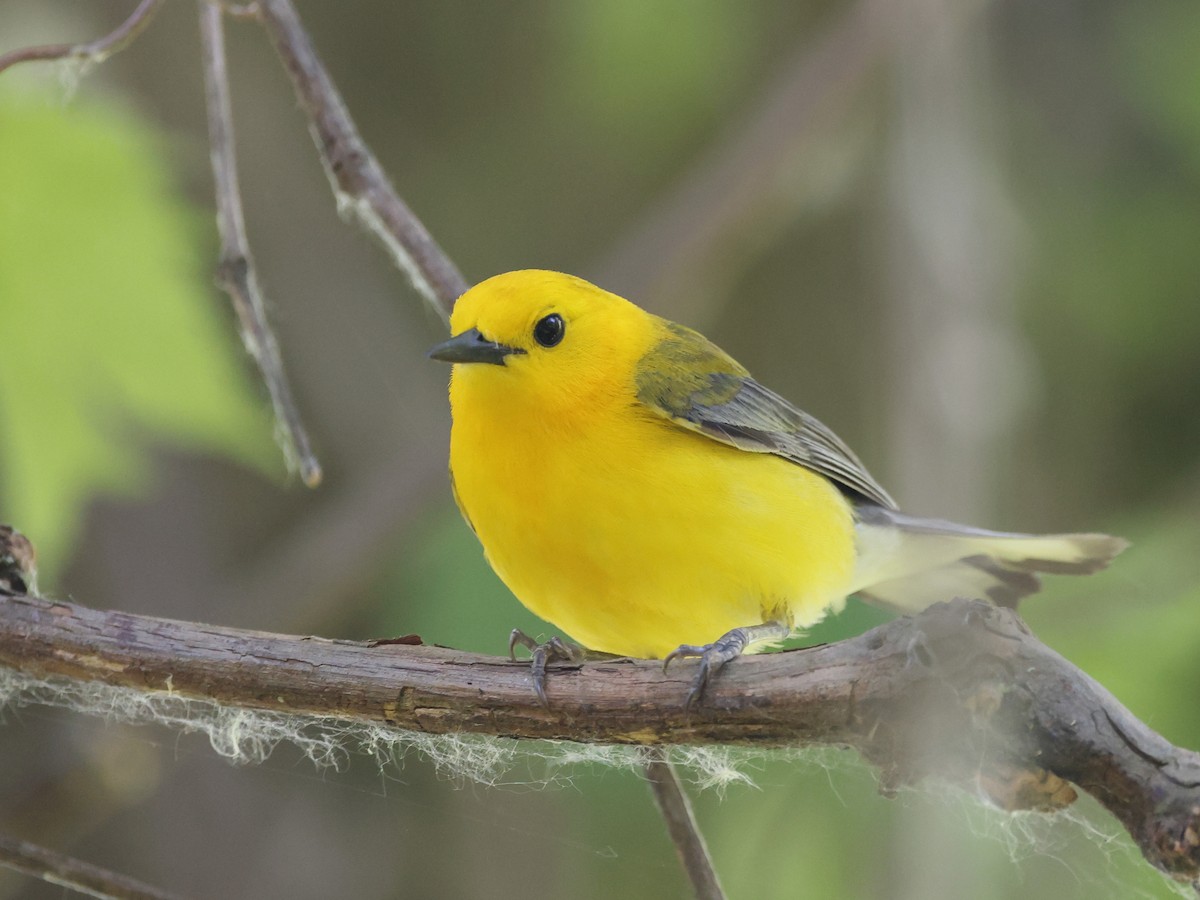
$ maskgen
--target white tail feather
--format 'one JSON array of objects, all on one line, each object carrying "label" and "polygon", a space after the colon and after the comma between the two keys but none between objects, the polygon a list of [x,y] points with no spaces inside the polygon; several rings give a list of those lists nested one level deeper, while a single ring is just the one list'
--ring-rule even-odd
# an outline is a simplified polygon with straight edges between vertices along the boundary
[{"label": "white tail feather", "polygon": [[988,599],[1000,605],[1015,607],[1020,599],[1040,590],[1039,574],[1089,574],[1102,569],[1129,544],[1122,539],[1102,534],[1077,534],[1035,535],[989,531],[939,520],[916,518],[879,507],[865,505],[859,509],[858,558],[852,591],[868,602],[902,613],[918,612],[935,603],[961,597]]}]

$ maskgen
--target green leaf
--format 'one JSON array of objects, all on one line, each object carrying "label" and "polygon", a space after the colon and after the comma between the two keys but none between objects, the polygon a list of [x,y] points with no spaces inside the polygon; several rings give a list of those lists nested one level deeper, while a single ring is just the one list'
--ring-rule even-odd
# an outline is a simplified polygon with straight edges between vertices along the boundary
[{"label": "green leaf", "polygon": [[150,445],[166,440],[203,452],[227,456],[262,469],[273,469],[269,409],[250,386],[231,316],[219,314],[221,301],[205,272],[203,228],[178,195],[167,164],[167,147],[148,125],[112,103],[77,102],[68,107],[36,96],[0,92],[0,322],[5,339],[0,381],[0,517],[28,534],[38,548],[41,572],[52,575],[66,560],[89,498],[101,492],[130,495],[148,486]]}]

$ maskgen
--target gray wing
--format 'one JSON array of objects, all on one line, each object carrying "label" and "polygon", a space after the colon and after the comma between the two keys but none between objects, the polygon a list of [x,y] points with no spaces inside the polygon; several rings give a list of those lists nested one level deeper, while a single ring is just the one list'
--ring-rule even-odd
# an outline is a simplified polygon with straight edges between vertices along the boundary
[{"label": "gray wing", "polygon": [[637,398],[646,406],[674,422],[723,443],[749,452],[770,453],[809,469],[834,481],[844,491],[891,510],[897,505],[841,439],[817,419],[796,408],[786,400],[754,380],[742,366],[698,333],[668,322],[668,336],[640,361],[636,380]]}]

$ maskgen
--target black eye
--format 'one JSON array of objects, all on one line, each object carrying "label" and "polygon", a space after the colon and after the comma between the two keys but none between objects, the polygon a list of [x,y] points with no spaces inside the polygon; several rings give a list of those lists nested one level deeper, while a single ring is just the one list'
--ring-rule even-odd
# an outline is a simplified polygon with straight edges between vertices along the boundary
[{"label": "black eye", "polygon": [[555,313],[546,316],[539,320],[534,327],[533,334],[536,341],[544,347],[552,347],[561,342],[565,333],[565,323],[561,316]]}]

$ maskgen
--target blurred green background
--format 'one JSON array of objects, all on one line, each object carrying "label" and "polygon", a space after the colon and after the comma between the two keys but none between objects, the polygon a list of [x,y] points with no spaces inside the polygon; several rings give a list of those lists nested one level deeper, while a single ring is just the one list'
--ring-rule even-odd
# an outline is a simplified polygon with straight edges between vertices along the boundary
[{"label": "blurred green background", "polygon": [[[299,7],[358,124],[404,197],[471,280],[531,265],[572,271],[708,333],[766,382],[838,430],[907,510],[1017,530],[1109,530],[1135,542],[1114,568],[1096,579],[1055,580],[1023,609],[1033,629],[1174,742],[1200,748],[1200,113],[1200,6],[1188,0],[1136,5],[1115,0],[896,0],[889,2],[542,0],[300,3]],[[512,626],[545,633],[493,577],[452,505],[444,474],[448,427],[444,369],[423,357],[442,327],[375,246],[340,220],[289,86],[265,37],[252,22],[227,26],[248,226],[288,368],[327,471],[325,485],[311,493],[283,473],[265,397],[211,276],[216,252],[194,5],[171,2],[134,46],[77,82],[57,66],[23,65],[0,76],[0,520],[24,529],[40,547],[45,591],[94,606],[270,630],[356,638],[415,632],[438,644],[499,653]],[[31,707],[5,713],[0,735],[0,829],[197,897],[684,897],[687,889],[644,785],[633,772],[573,769],[569,785],[545,787],[539,763],[497,788],[450,783],[415,756],[385,773],[363,758],[344,772],[318,773],[285,747],[258,769],[228,767],[202,741]],[[899,898],[1171,897],[1106,815],[1084,802],[1072,820],[1004,816],[942,789],[882,799],[871,771],[849,754],[829,751],[748,762],[757,787],[699,794],[697,810],[731,897]],[[113,28],[133,2],[1,0],[0,52],[27,44],[88,39]],[[857,604],[809,638],[827,641],[858,632],[880,618]],[[0,871],[0,898],[61,898],[61,890]]]}]

